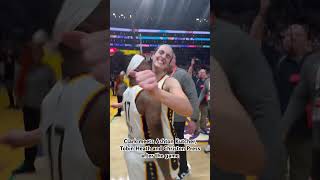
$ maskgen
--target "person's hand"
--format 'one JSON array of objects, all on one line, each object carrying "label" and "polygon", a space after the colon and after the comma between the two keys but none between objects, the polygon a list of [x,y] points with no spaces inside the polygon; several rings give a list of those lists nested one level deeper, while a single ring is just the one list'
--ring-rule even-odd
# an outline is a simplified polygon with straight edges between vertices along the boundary
[{"label": "person's hand", "polygon": [[261,15],[265,15],[266,14],[268,9],[270,5],[270,0],[260,0],[260,13]]},{"label": "person's hand", "polygon": [[115,109],[120,108],[122,105],[122,103],[114,103],[116,104],[111,104],[111,107]]},{"label": "person's hand", "polygon": [[191,62],[191,66],[194,66],[196,59],[197,58],[192,58]]},{"label": "person's hand", "polygon": [[169,176],[170,177],[165,177],[165,180],[175,180],[173,178]]},{"label": "person's hand", "polygon": [[136,71],[131,71],[129,74],[129,76],[134,77],[138,85],[151,94],[156,94],[159,89],[158,86],[156,76],[154,72],[150,70],[144,70],[146,71],[134,72]]},{"label": "person's hand", "polygon": [[62,39],[62,43],[66,46],[72,49],[79,51],[82,55],[82,60],[88,64],[91,67],[93,75],[95,76],[97,80],[103,83],[106,83],[108,79],[108,65],[107,61],[109,53],[108,48],[108,43],[109,31],[107,30],[97,32],[88,34],[88,33],[77,31],[67,32],[63,34]]},{"label": "person's hand", "polygon": [[73,49],[76,50],[82,51],[84,60],[89,64],[96,64],[106,60],[108,56],[108,39],[107,39],[109,32],[108,30],[103,30],[105,31],[101,31],[93,33],[88,34],[88,33],[77,31],[67,32],[63,34],[62,39],[62,43],[68,47]]},{"label": "person's hand", "polygon": [[0,136],[0,144],[6,145],[14,149],[19,147],[26,137],[26,132],[23,130],[12,130],[7,133],[7,134]]}]

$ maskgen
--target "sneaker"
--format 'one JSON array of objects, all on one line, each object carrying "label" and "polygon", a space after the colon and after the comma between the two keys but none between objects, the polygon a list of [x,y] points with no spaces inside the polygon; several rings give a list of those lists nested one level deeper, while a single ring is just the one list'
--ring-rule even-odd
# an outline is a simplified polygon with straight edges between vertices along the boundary
[{"label": "sneaker", "polygon": [[200,129],[200,133],[208,135],[210,134],[210,129],[208,128],[204,128],[206,129]]},{"label": "sneaker", "polygon": [[121,115],[121,113],[117,113],[114,117],[120,117]]},{"label": "sneaker", "polygon": [[182,180],[187,176],[191,175],[191,166],[187,161],[188,170],[185,172],[180,173],[179,171],[177,178],[175,179],[177,180]]},{"label": "sneaker", "polygon": [[11,173],[14,175],[21,174],[29,173],[33,173],[35,172],[35,168],[34,165],[28,165],[25,163],[24,163],[21,165]]},{"label": "sneaker", "polygon": [[189,162],[187,162],[188,172],[189,170],[189,175],[191,175],[191,164],[190,166]]},{"label": "sneaker", "polygon": [[200,134],[200,133],[201,132],[198,131],[194,132],[194,134],[189,138],[192,140],[197,138]]},{"label": "sneaker", "polygon": [[210,145],[208,144],[204,149],[205,154],[206,153],[210,153]]}]

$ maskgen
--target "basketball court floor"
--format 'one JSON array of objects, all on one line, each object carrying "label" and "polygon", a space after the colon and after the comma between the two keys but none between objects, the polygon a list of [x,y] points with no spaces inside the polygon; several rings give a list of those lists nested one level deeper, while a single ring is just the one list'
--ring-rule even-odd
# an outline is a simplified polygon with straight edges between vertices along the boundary
[{"label": "basketball court floor", "polygon": [[[23,129],[23,122],[22,115],[21,111],[17,110],[7,109],[6,107],[8,104],[8,98],[6,92],[6,90],[2,87],[0,87],[0,135],[1,135],[11,129]],[[0,145],[0,164],[4,165],[5,169],[1,172],[0,173],[0,179],[2,180],[6,180],[10,178],[12,170],[16,168],[20,165],[24,158],[23,151],[23,149],[13,149],[3,146]],[[26,180],[33,179],[29,175],[25,175],[30,177],[24,178]],[[19,177],[14,180],[20,179],[20,177]]]},{"label": "basketball court floor", "polygon": [[[33,174],[28,174],[18,175],[14,177],[11,177],[11,172],[16,168],[21,165],[24,159],[24,153],[23,149],[12,149],[8,147],[0,145],[0,164],[5,166],[4,170],[0,172],[0,180],[39,180],[43,179],[40,175],[35,173]],[[0,135],[7,132],[12,129],[24,129],[22,114],[21,110],[6,109],[9,103],[5,88],[0,86]],[[36,168],[41,167],[42,159],[37,159],[35,164]]]}]

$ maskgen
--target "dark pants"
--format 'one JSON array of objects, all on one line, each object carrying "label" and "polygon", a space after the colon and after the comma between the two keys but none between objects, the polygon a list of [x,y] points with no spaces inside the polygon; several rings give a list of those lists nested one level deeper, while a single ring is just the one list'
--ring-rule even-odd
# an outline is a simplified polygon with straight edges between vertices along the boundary
[{"label": "dark pants", "polygon": [[312,165],[312,142],[311,138],[289,138],[286,143],[289,162],[289,174],[290,180],[308,180],[311,173]]},{"label": "dark pants", "polygon": [[[26,131],[30,131],[39,128],[40,118],[40,109],[37,108],[23,107],[23,112],[24,126]],[[29,166],[34,166],[34,162],[37,154],[38,149],[37,146],[32,146],[34,147],[26,148],[25,149],[25,164]]]},{"label": "dark pants", "polygon": [[[118,103],[121,103],[123,99],[123,96],[117,96],[117,99]],[[118,110],[117,115],[121,115],[121,112],[122,108],[118,108]]]},{"label": "dark pants", "polygon": [[202,105],[201,103],[199,107],[200,111],[200,119],[198,121],[198,130],[203,129],[201,130],[206,130],[207,126],[208,110],[208,105],[207,103],[203,103]]},{"label": "dark pants", "polygon": [[112,95],[115,96],[115,91],[114,87],[111,87],[112,91]]},{"label": "dark pants", "polygon": [[9,98],[9,104],[10,102],[9,106],[15,106],[14,98],[13,89],[13,81],[11,81],[7,80],[5,84],[6,86],[7,93]]},{"label": "dark pants", "polygon": [[[182,172],[186,172],[188,170],[187,163],[187,158],[186,151],[180,151],[178,152],[179,154],[180,158],[179,162],[180,160],[180,170],[178,171]],[[180,139],[184,139],[184,134],[185,122],[174,122],[174,126],[177,137],[178,138]],[[179,144],[179,147],[184,147],[184,144]]]},{"label": "dark pants", "polygon": [[320,168],[320,150],[314,150],[312,156],[312,180],[320,180],[320,170],[319,172]]}]

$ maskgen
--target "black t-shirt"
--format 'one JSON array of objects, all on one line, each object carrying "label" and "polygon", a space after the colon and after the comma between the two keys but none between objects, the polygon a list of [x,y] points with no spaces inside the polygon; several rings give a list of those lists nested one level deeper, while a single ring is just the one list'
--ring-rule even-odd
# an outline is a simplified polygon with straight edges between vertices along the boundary
[{"label": "black t-shirt", "polygon": [[12,80],[14,79],[15,69],[15,64],[14,60],[12,56],[8,57],[5,58],[9,58],[12,60],[5,59],[4,64],[4,76],[5,80]]}]

